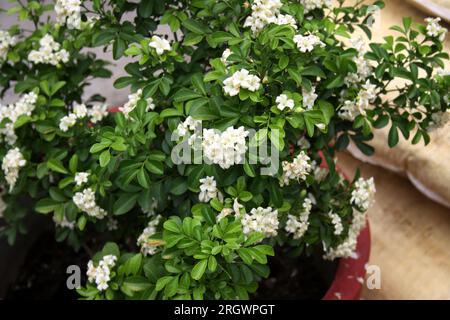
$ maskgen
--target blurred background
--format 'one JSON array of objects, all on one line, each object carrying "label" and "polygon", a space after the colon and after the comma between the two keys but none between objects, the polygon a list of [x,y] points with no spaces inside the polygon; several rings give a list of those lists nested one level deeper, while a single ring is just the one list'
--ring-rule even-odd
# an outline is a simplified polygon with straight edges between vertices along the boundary
[{"label": "blurred background", "polygon": [[[433,133],[431,146],[412,146],[404,140],[394,149],[387,148],[387,131],[378,130],[372,143],[376,150],[375,156],[370,159],[364,157],[353,149],[338,155],[338,162],[344,172],[351,176],[359,166],[364,177],[374,176],[377,189],[376,204],[369,212],[372,241],[372,250],[369,264],[379,266],[381,271],[381,289],[371,290],[366,288],[363,293],[363,299],[450,299],[450,199],[450,126]],[[450,20],[450,0],[385,0],[386,4],[374,26],[374,41],[381,41],[383,37],[395,33],[388,28],[396,24],[401,24],[402,16],[412,16],[415,22],[422,23],[426,17],[438,14]],[[112,67],[114,78],[92,83],[86,95],[101,91],[111,105],[122,105],[127,99],[128,89],[115,90],[112,85],[115,79],[124,75],[123,68],[126,61]],[[6,17],[2,14],[0,26],[3,29],[16,22],[16,17]],[[105,59],[112,60],[111,52],[96,52]],[[13,264],[20,260],[16,253],[15,258],[1,257]],[[450,52],[450,35],[445,44],[447,52]],[[2,0],[0,4],[0,8],[7,8],[10,4]],[[9,95],[2,103],[8,103],[13,95]],[[7,275],[8,270],[0,270],[0,274]],[[347,0],[351,5],[356,0]],[[446,28],[450,29],[449,25],[444,23]],[[0,242],[0,250],[4,244]],[[446,70],[450,70],[449,63]]]}]

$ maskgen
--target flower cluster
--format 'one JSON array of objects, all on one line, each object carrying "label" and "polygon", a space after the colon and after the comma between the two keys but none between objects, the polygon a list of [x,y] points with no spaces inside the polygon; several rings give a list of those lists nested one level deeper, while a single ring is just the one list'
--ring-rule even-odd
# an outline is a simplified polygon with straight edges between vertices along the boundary
[{"label": "flower cluster", "polygon": [[7,55],[10,47],[14,46],[16,43],[16,38],[11,36],[8,32],[1,30],[0,31],[0,63],[7,60]]},{"label": "flower cluster", "polygon": [[243,233],[247,235],[252,232],[258,232],[262,233],[266,237],[273,237],[277,235],[278,231],[279,222],[278,217],[278,211],[274,210],[270,207],[265,208],[260,207],[256,208],[253,208],[249,214],[245,214],[242,218],[241,221],[243,228]]},{"label": "flower cluster", "polygon": [[88,182],[88,178],[90,174],[87,172],[77,172],[75,175],[74,179],[77,186],[81,186],[83,184]]},{"label": "flower cluster", "polygon": [[164,52],[165,51],[169,51],[171,50],[171,46],[169,41],[165,39],[161,38],[157,36],[153,36],[149,44],[150,47],[155,49],[155,50],[158,55],[162,55]]},{"label": "flower cluster", "polygon": [[234,199],[233,207],[231,208],[224,207],[221,211],[216,217],[216,221],[218,222],[225,217],[230,215],[233,213],[235,213],[236,217],[240,218],[241,216],[241,210],[244,206],[239,203],[237,198]]},{"label": "flower cluster", "polygon": [[258,91],[261,85],[261,81],[259,77],[255,75],[251,75],[248,70],[244,69],[240,69],[242,70],[235,72],[232,76],[225,79],[223,83],[224,85],[224,92],[230,96],[235,96],[239,94],[241,88],[246,89],[253,92]]},{"label": "flower cluster", "polygon": [[425,20],[427,23],[426,30],[427,28],[427,35],[430,37],[437,38],[441,41],[444,41],[448,30],[440,25],[439,23],[442,19],[438,17],[437,18],[433,18],[429,17],[431,18],[426,18]]},{"label": "flower cluster", "polygon": [[328,214],[328,216],[331,220],[332,225],[333,223],[334,229],[334,234],[337,235],[341,235],[343,231],[342,219],[341,218],[338,214],[331,211]]},{"label": "flower cluster", "polygon": [[88,110],[88,117],[89,115],[91,123],[96,123],[100,121],[108,115],[108,105],[105,103],[97,103],[91,106]]},{"label": "flower cluster", "polygon": [[113,255],[105,255],[99,262],[97,267],[95,267],[93,262],[91,259],[88,263],[88,269],[87,271],[88,281],[97,285],[97,289],[101,291],[108,289],[108,283],[111,278],[111,270],[116,265],[117,257]]},{"label": "flower cluster", "polygon": [[337,258],[347,258],[351,257],[353,258],[357,258],[355,250],[356,250],[357,243],[358,237],[360,233],[366,225],[366,213],[357,210],[353,210],[353,218],[351,224],[350,224],[347,238],[335,248],[325,248],[326,254],[325,252],[324,259],[333,260]]},{"label": "flower cluster", "polygon": [[14,125],[17,120],[20,116],[25,115],[30,116],[35,107],[37,100],[37,95],[33,92],[23,95],[16,103],[5,106],[0,105],[0,122],[7,118],[10,122],[5,123],[5,127],[0,129],[0,135],[4,136],[7,143],[11,145],[15,144],[17,139],[14,129]]},{"label": "flower cluster", "polygon": [[39,50],[33,50],[29,53],[28,58],[29,61],[35,64],[40,64],[38,63],[46,64],[50,64],[56,66],[61,62],[66,63],[69,61],[69,53],[65,49],[61,49],[61,45],[57,42],[54,39],[51,35],[47,34],[39,40],[40,47]]},{"label": "flower cluster", "polygon": [[75,221],[68,221],[65,215],[63,216],[62,220],[58,219],[56,215],[54,215],[53,218],[53,220],[56,226],[62,228],[69,228],[67,229],[73,230],[75,226]]},{"label": "flower cluster", "polygon": [[376,89],[376,85],[371,84],[369,79],[362,87],[356,99],[357,100],[346,100],[343,105],[338,112],[338,115],[341,119],[351,121],[355,120],[356,117],[360,115],[365,116],[366,114],[366,109],[368,109],[371,103],[376,97],[377,90]]},{"label": "flower cluster", "polygon": [[306,110],[311,110],[313,107],[318,96],[315,92],[316,87],[311,87],[311,89],[309,90],[302,88],[303,106]]},{"label": "flower cluster", "polygon": [[[128,120],[129,114],[135,109],[139,100],[142,99],[142,88],[137,91],[129,95],[127,103],[124,104],[124,106],[119,108],[119,112],[120,110]],[[151,97],[150,97],[146,99],[147,107],[146,109],[147,111],[156,109],[155,108],[155,106]]]},{"label": "flower cluster", "polygon": [[325,47],[325,45],[320,39],[320,38],[315,35],[295,35],[293,39],[293,40],[296,44],[300,52],[304,53],[313,51],[316,46]]},{"label": "flower cluster", "polygon": [[351,203],[355,205],[360,211],[366,211],[373,205],[374,201],[374,197],[376,190],[373,177],[367,180],[360,178],[353,184],[355,188],[352,192],[351,197]]},{"label": "flower cluster", "polygon": [[217,188],[217,184],[213,176],[208,176],[199,180],[201,184],[200,186],[199,201],[207,203],[211,200],[215,198],[222,198],[222,196],[220,192]]},{"label": "flower cluster", "polygon": [[177,127],[176,131],[174,132],[178,137],[182,137],[183,138],[187,136],[188,132],[192,132],[198,130],[201,126],[201,122],[200,120],[196,120],[190,116],[188,116],[185,120],[184,122],[180,122]]},{"label": "flower cluster", "polygon": [[85,104],[81,104],[75,103],[73,107],[73,112],[72,112],[60,119],[59,127],[61,131],[66,132],[72,127],[76,124],[77,120],[89,116],[92,123],[95,123],[102,120],[108,113],[107,110],[107,104],[94,104],[91,108],[87,108]]},{"label": "flower cluster", "polygon": [[242,163],[244,159],[244,155],[247,149],[246,142],[246,138],[249,134],[249,131],[245,130],[243,126],[239,127],[240,128],[228,127],[224,132],[219,132],[214,129],[203,129],[203,137],[202,146],[205,157],[214,164],[218,164],[223,169],[228,169],[233,165]]},{"label": "flower cluster", "polygon": [[141,249],[142,254],[147,256],[148,255],[152,255],[156,253],[157,247],[162,243],[159,241],[151,238],[157,231],[157,227],[162,219],[161,214],[156,216],[150,220],[147,226],[137,240],[137,244]]},{"label": "flower cluster", "polygon": [[306,232],[309,226],[309,216],[311,212],[312,206],[312,202],[310,198],[306,198],[302,205],[302,211],[298,217],[290,214],[289,213],[285,228],[285,232],[293,234],[293,239],[300,239]]},{"label": "flower cluster", "polygon": [[72,199],[75,204],[79,209],[87,214],[92,217],[99,219],[103,219],[107,214],[107,212],[96,204],[95,198],[95,194],[91,188],[87,188],[80,192],[75,193]]},{"label": "flower cluster", "polygon": [[297,157],[292,161],[294,162],[283,161],[282,165],[283,171],[283,175],[280,182],[280,186],[289,185],[290,180],[305,180],[307,175],[308,175],[312,168],[310,162],[309,164],[310,158],[304,151],[301,151]]},{"label": "flower cluster", "polygon": [[252,14],[245,19],[244,27],[250,27],[254,35],[258,34],[267,24],[273,23],[279,25],[289,25],[296,29],[297,27],[295,19],[291,16],[286,14],[286,15],[280,13],[280,9],[282,6],[281,0],[255,0],[252,5]]},{"label": "flower cluster", "polygon": [[371,75],[372,71],[372,67],[368,59],[365,58],[365,54],[367,53],[367,45],[362,36],[360,36],[350,40],[351,46],[358,52],[357,56],[353,58],[353,60],[357,67],[357,72],[348,74],[345,80],[346,84],[349,85],[355,84],[364,81]]},{"label": "flower cluster", "polygon": [[276,98],[277,108],[282,111],[286,108],[290,109],[291,110],[294,108],[295,104],[294,100],[289,98],[286,94],[281,94]]},{"label": "flower cluster", "polygon": [[58,23],[62,24],[66,24],[69,29],[81,29],[81,11],[80,13],[81,0],[57,0],[55,6],[56,18]]},{"label": "flower cluster", "polygon": [[329,8],[332,6],[332,0],[300,0],[300,2],[304,7],[305,14],[316,9]]},{"label": "flower cluster", "polygon": [[7,184],[8,183],[11,192],[16,183],[19,176],[20,167],[24,167],[27,163],[19,149],[20,148],[15,148],[8,150],[2,161],[2,169],[4,173]]}]

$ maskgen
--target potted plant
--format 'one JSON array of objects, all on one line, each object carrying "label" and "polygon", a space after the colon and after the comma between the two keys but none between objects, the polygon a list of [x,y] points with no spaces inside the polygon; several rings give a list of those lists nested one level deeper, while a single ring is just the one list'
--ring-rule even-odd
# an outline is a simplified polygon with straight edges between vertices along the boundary
[{"label": "potted plant", "polygon": [[[368,6],[360,1],[350,5],[341,0],[333,8],[330,1],[297,1],[267,0],[137,1],[113,0],[75,1],[57,0],[55,6],[23,1],[9,11],[33,22],[31,32],[16,25],[0,34],[2,93],[13,88],[21,97],[14,103],[1,107],[2,161],[6,227],[2,232],[13,243],[32,202],[35,211],[55,220],[57,241],[66,241],[77,250],[98,251],[87,264],[87,283],[77,291],[83,299],[231,299],[268,298],[299,297],[298,291],[287,292],[280,283],[297,284],[297,274],[306,274],[307,280],[315,277],[304,270],[323,270],[331,284],[337,266],[327,260],[357,261],[357,238],[366,226],[366,212],[374,201],[374,180],[356,176],[349,180],[342,177],[335,165],[335,151],[344,150],[351,140],[365,155],[374,152],[365,142],[372,138],[372,129],[390,125],[389,146],[397,144],[399,133],[407,138],[413,133],[413,143],[430,140],[427,132],[447,121],[449,76],[442,71],[447,54],[441,44],[446,31],[435,18],[413,27],[411,19],[405,18],[402,26],[392,27],[397,36],[386,37],[384,43],[369,43],[374,14],[384,6],[382,0]],[[88,51],[95,46],[112,50],[113,60],[132,59],[124,68],[128,75],[115,80],[115,89],[130,87],[128,101],[109,113],[101,93],[92,97],[83,96],[84,89],[93,78],[111,77],[107,63]],[[370,239],[366,228],[364,255],[358,269],[359,278],[368,257]],[[53,9],[57,20],[44,21],[42,16]],[[403,86],[390,86],[397,77],[405,80]],[[313,290],[313,282],[304,282],[303,291]],[[159,27],[167,25],[171,31],[163,35]],[[276,265],[288,267],[277,274],[274,269]],[[336,290],[326,296],[343,297]],[[355,35],[360,29],[368,39]],[[314,297],[324,296],[327,288]],[[357,298],[354,293],[343,298]]]}]

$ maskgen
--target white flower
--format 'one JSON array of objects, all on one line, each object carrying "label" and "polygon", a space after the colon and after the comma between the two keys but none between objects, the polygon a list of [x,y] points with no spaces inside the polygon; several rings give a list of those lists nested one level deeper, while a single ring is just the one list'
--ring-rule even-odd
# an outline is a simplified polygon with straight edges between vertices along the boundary
[{"label": "white flower", "polygon": [[224,89],[225,93],[231,96],[235,96],[235,95],[239,94],[241,88],[243,88],[253,92],[258,91],[261,85],[261,81],[259,77],[255,75],[251,75],[248,70],[244,69],[235,72],[232,76],[225,79],[223,83],[224,85]]},{"label": "white flower", "polygon": [[302,204],[303,209],[298,217],[290,214],[288,215],[288,219],[285,228],[285,232],[293,234],[293,239],[300,239],[306,232],[309,226],[309,216],[311,212],[312,206],[312,201],[307,197]]},{"label": "white flower", "polygon": [[444,41],[448,30],[440,25],[439,23],[441,20],[441,18],[432,18],[430,17],[425,19],[427,23],[426,30],[427,28],[427,35],[430,37],[437,38],[441,41]]},{"label": "white flower", "polygon": [[40,64],[38,63],[46,64],[57,65],[61,62],[66,63],[69,61],[69,53],[64,49],[60,49],[61,45],[55,41],[51,35],[47,34],[41,38],[39,42],[40,46],[39,50],[33,50],[29,52],[28,59],[29,61],[35,64]]},{"label": "white flower", "polygon": [[14,148],[8,150],[2,161],[2,169],[4,173],[7,184],[8,182],[10,192],[12,191],[16,183],[19,176],[19,172],[20,168],[25,166],[27,163],[19,149],[20,148]]},{"label": "white flower", "polygon": [[370,108],[370,103],[373,102],[377,95],[377,89],[376,85],[371,84],[369,80],[362,86],[357,98],[355,101],[346,100],[343,105],[338,112],[339,117],[344,120],[353,121],[358,115],[366,116],[366,109]]},{"label": "white flower", "polygon": [[140,235],[137,240],[137,246],[141,247],[141,251],[143,255],[152,255],[156,253],[158,245],[161,245],[161,242],[157,240],[151,238],[157,231],[157,227],[162,219],[160,214],[149,221],[147,226]]},{"label": "white flower", "polygon": [[157,54],[160,55],[161,55],[165,52],[163,51],[170,51],[171,49],[171,47],[170,42],[165,39],[161,38],[157,36],[153,36],[151,39],[151,43],[150,41],[149,46],[155,49]]},{"label": "white flower", "polygon": [[[139,89],[136,93],[130,94],[128,97],[128,101],[124,106],[119,108],[119,112],[120,110],[128,120],[130,114],[136,107],[138,102],[142,97],[142,89]],[[151,97],[150,97],[146,99],[147,106],[145,111],[154,110],[155,106]]]},{"label": "white flower", "polygon": [[350,224],[347,238],[335,248],[324,248],[326,252],[324,258],[328,260],[333,260],[337,258],[357,258],[356,252],[355,252],[357,244],[357,239],[360,233],[365,226],[366,222],[366,213],[361,212],[357,210],[353,210],[353,218],[351,224]]},{"label": "white flower", "polygon": [[81,11],[80,13],[81,0],[57,0],[55,5],[55,9],[57,22],[62,24],[66,24],[69,29],[81,29]]},{"label": "white flower", "polygon": [[283,175],[280,182],[280,186],[289,185],[290,180],[305,180],[307,175],[308,175],[312,168],[311,164],[309,163],[310,159],[308,155],[302,150],[297,157],[292,161],[294,162],[283,161],[282,165],[283,171]]},{"label": "white flower", "polygon": [[241,213],[241,210],[244,206],[243,205],[239,203],[237,198],[235,198],[233,204],[233,211],[235,212],[236,216],[240,217]]},{"label": "white flower", "polygon": [[305,14],[316,9],[329,8],[332,6],[332,0],[300,0],[300,2],[304,7]]},{"label": "white flower", "polygon": [[242,163],[244,159],[244,155],[247,149],[245,138],[249,135],[249,131],[246,131],[242,126],[238,128],[230,127],[223,132],[219,132],[213,129],[203,129],[203,139],[202,143],[203,153],[207,160],[215,164],[218,164],[223,169],[228,169],[233,165]]},{"label": "white flower", "polygon": [[435,71],[435,78],[436,76],[441,77],[443,77],[450,76],[450,70],[446,70],[442,68],[436,68]]},{"label": "white flower", "polygon": [[337,235],[341,235],[343,231],[343,228],[342,221],[339,215],[331,211],[328,214],[328,216],[331,220],[332,225],[333,223],[334,229],[334,234]]},{"label": "white flower", "polygon": [[311,89],[309,92],[307,89],[303,88],[302,89],[303,103],[303,107],[307,110],[311,110],[313,107],[318,96],[315,92],[315,87],[311,87]]},{"label": "white flower", "polygon": [[98,219],[102,219],[108,214],[105,210],[97,206],[95,199],[95,194],[90,187],[80,192],[75,193],[72,199],[76,206],[82,211],[89,215]]},{"label": "white flower", "polygon": [[37,96],[34,92],[30,92],[30,93],[22,95],[16,103],[5,106],[0,104],[0,122],[4,120],[4,119],[8,119],[10,122],[5,123],[5,127],[0,129],[0,135],[4,136],[7,143],[11,145],[15,144],[17,137],[14,130],[14,125],[18,118],[22,115],[26,115],[31,116],[32,112],[34,111],[37,100]]},{"label": "white flower", "polygon": [[105,255],[99,262],[97,268],[91,259],[88,263],[88,269],[87,271],[88,281],[97,285],[97,289],[101,291],[108,289],[108,283],[111,279],[111,269],[114,268],[117,260],[117,257],[113,255]]},{"label": "white flower", "polygon": [[231,208],[223,208],[220,213],[216,216],[216,221],[219,222],[219,221],[227,216],[231,215],[233,213],[233,209]]},{"label": "white flower", "polygon": [[201,122],[200,120],[196,120],[190,116],[188,116],[184,122],[180,122],[177,127],[177,128],[174,133],[178,135],[178,137],[182,137],[182,138],[186,137],[189,132],[192,132],[198,130],[201,126]]},{"label": "white flower", "polygon": [[59,127],[61,131],[66,132],[72,127],[76,124],[77,116],[73,113],[68,114],[70,115],[65,116],[60,120]]},{"label": "white flower", "polygon": [[9,51],[10,47],[14,46],[16,43],[16,38],[11,36],[8,32],[1,30],[0,31],[0,64],[5,61],[7,60],[7,55]]},{"label": "white flower", "polygon": [[276,98],[277,108],[282,111],[286,108],[288,108],[292,110],[294,107],[294,101],[293,99],[289,99],[287,95],[285,94],[281,94]]},{"label": "white flower", "polygon": [[292,25],[296,27],[295,20],[293,21],[286,16],[279,17],[282,4],[280,0],[255,0],[252,5],[252,14],[245,19],[244,27],[250,27],[254,35],[258,34],[266,25],[271,23],[282,24],[288,24]]},{"label": "white flower", "polygon": [[63,228],[67,228],[71,230],[73,230],[75,226],[75,221],[68,221],[65,215],[64,214],[62,221],[58,220],[56,215],[54,215],[53,218],[53,220],[56,226],[59,227]]},{"label": "white flower", "polygon": [[253,208],[250,213],[243,216],[241,221],[243,228],[243,232],[246,236],[252,232],[258,232],[262,233],[266,237],[273,237],[277,235],[278,231],[279,222],[278,217],[278,211],[274,210],[270,207],[266,208],[258,207],[257,209]]},{"label": "white flower", "polygon": [[88,112],[88,110],[85,104],[81,104],[75,103],[75,105],[73,107],[73,112],[77,118],[82,118],[86,116]]},{"label": "white flower", "polygon": [[324,47],[325,45],[317,36],[313,35],[309,35],[305,36],[301,35],[295,35],[293,39],[293,40],[296,44],[300,52],[304,53],[313,51],[315,46],[319,46]]},{"label": "white flower", "polygon": [[275,24],[280,25],[289,25],[295,29],[296,31],[298,27],[297,26],[295,18],[290,15],[286,14],[284,15],[279,13],[276,19]]},{"label": "white flower", "polygon": [[232,53],[232,51],[228,48],[226,49],[225,49],[222,55],[221,60],[226,66],[228,63],[227,58],[228,60],[228,58]]},{"label": "white flower", "polygon": [[107,222],[107,227],[108,231],[113,231],[118,229],[118,221],[115,219],[110,217]]},{"label": "white flower", "polygon": [[103,103],[104,104],[95,104],[90,108],[88,110],[88,114],[92,123],[96,123],[100,121],[105,117],[108,115],[108,105]]},{"label": "white flower", "polygon": [[215,179],[211,176],[206,177],[199,180],[201,184],[200,187],[199,201],[207,203],[211,200],[218,197],[219,193]]},{"label": "white flower", "polygon": [[366,211],[373,205],[374,201],[374,197],[376,190],[373,177],[367,180],[359,178],[354,184],[355,189],[352,191],[351,202],[353,204],[361,211]]},{"label": "white flower", "polygon": [[76,183],[77,186],[81,186],[83,184],[88,182],[88,178],[90,174],[91,173],[85,172],[77,172],[74,179]]}]

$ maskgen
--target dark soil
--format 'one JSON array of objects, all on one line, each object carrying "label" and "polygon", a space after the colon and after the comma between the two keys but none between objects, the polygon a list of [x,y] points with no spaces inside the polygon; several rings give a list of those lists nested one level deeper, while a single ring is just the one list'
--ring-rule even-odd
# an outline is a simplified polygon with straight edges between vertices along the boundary
[{"label": "dark soil", "polygon": [[24,263],[20,269],[18,278],[9,290],[7,294],[4,298],[8,300],[74,300],[79,297],[75,290],[68,290],[66,282],[69,275],[66,272],[68,265],[78,265],[81,269],[81,281],[82,285],[86,281],[85,274],[85,266],[90,257],[82,250],[74,253],[74,249],[63,242],[59,243],[55,241],[54,232],[47,232],[39,238],[28,253]]},{"label": "dark soil", "polygon": [[337,261],[327,261],[322,259],[323,252],[318,251],[308,257],[304,255],[296,257],[291,257],[287,248],[277,248],[274,257],[269,258],[269,265],[271,272],[269,278],[262,281],[258,289],[253,298],[259,300],[273,299],[280,300],[319,300],[324,297],[334,278],[338,265]]},{"label": "dark soil", "polygon": [[[86,283],[85,268],[89,255],[83,250],[76,252],[69,246],[64,243],[56,243],[52,232],[47,232],[37,240],[29,252],[24,263],[20,269],[18,278],[9,290],[4,298],[11,300],[46,300],[50,299],[67,300],[76,300],[78,296],[75,290],[69,290],[66,285],[67,277],[66,270],[69,265],[78,265],[81,269],[81,284]],[[269,278],[262,281],[259,288],[252,298],[258,300],[275,299],[284,300],[288,299],[303,300],[320,300],[325,294],[332,282],[337,268],[337,262],[328,262],[321,259],[322,253],[318,252],[308,257],[303,255],[295,258],[289,256],[286,248],[278,248],[274,257],[269,258],[271,274]]]}]

